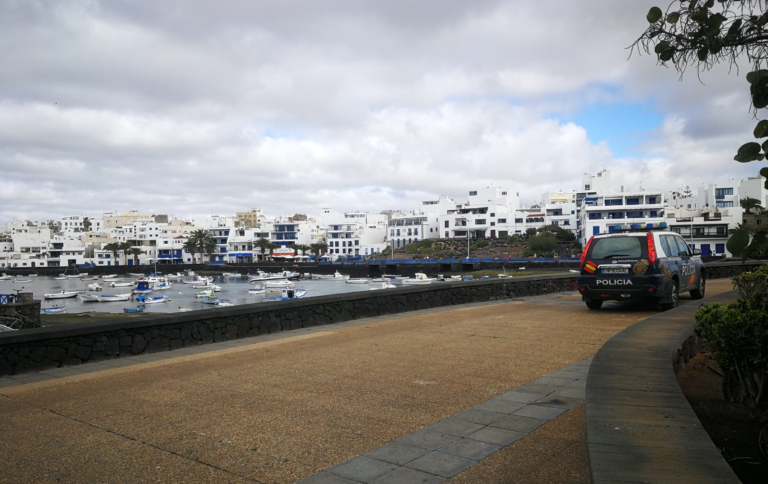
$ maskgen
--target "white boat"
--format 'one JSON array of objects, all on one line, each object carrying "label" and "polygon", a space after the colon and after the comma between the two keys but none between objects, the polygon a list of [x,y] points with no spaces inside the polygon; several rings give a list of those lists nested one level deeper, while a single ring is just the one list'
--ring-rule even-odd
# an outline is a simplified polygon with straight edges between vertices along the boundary
[{"label": "white boat", "polygon": [[238,273],[228,273],[224,272],[226,273],[222,273],[222,277],[226,277],[237,278],[243,277],[243,275]]},{"label": "white boat", "polygon": [[333,275],[328,276],[324,279],[342,281],[347,281],[350,277],[349,275],[344,275],[340,274],[337,270]]},{"label": "white boat", "polygon": [[52,306],[54,307],[45,308],[41,308],[41,314],[62,314],[67,312],[67,310],[66,306]]},{"label": "white boat", "polygon": [[215,285],[217,284],[213,284],[209,286],[209,289],[213,291],[214,292],[221,292],[222,290],[221,286]]},{"label": "white boat", "polygon": [[174,274],[169,274],[165,276],[166,278],[171,279],[180,279],[184,277],[185,277],[183,273],[178,272]]},{"label": "white boat", "polygon": [[414,278],[404,279],[402,280],[402,284],[407,285],[422,285],[431,284],[436,279],[432,278],[428,278],[425,273],[415,273]]},{"label": "white boat", "polygon": [[136,282],[111,282],[108,287],[131,287],[136,285]]},{"label": "white boat", "polygon": [[216,307],[230,307],[235,305],[230,301],[226,299],[220,299],[216,305]]},{"label": "white boat", "polygon": [[132,293],[137,294],[145,294],[150,293],[154,291],[154,283],[146,281],[138,281],[136,287],[132,291]]},{"label": "white boat", "polygon": [[288,288],[283,288],[280,297],[268,298],[264,297],[263,301],[279,301],[296,299],[305,297],[308,291],[301,289],[296,290]]},{"label": "white boat", "polygon": [[31,273],[26,275],[29,277],[36,277],[39,275],[36,273]]},{"label": "white boat", "polygon": [[58,280],[65,280],[69,278],[66,276],[59,276],[61,277],[56,277],[53,279]]},{"label": "white boat", "polygon": [[99,302],[97,295],[93,295],[83,294],[82,293],[78,295],[78,299],[82,302],[84,303],[91,302]]},{"label": "white boat", "polygon": [[452,275],[451,277],[450,275],[450,280],[455,281],[460,281],[462,280],[462,276],[460,275]]},{"label": "white boat", "polygon": [[142,277],[145,275],[142,273],[127,273],[127,275],[131,276]]},{"label": "white boat", "polygon": [[266,289],[262,287],[263,288],[252,288],[248,290],[248,293],[252,295],[256,295],[263,294],[266,292]]},{"label": "white boat", "polygon": [[213,296],[213,291],[209,289],[207,290],[201,291],[197,293],[195,293],[195,297],[197,298],[201,298]]},{"label": "white boat", "polygon": [[170,299],[167,295],[159,296],[146,296],[145,294],[141,294],[135,299],[139,302],[143,304],[147,304],[162,303],[170,301]]},{"label": "white boat", "polygon": [[74,291],[62,291],[59,293],[45,294],[44,297],[46,299],[55,299],[72,298],[76,297],[79,293],[80,292]]},{"label": "white boat", "polygon": [[173,287],[173,283],[168,280],[168,279],[164,277],[163,277],[156,278],[154,288],[156,291],[159,290],[167,290],[172,288]]},{"label": "white boat", "polygon": [[12,278],[13,277],[6,274],[7,273],[2,273],[2,275],[0,275],[0,281],[11,280]]},{"label": "white boat", "polygon": [[93,280],[97,280],[100,278],[97,276],[90,276],[86,277],[80,277],[80,280],[83,281]]},{"label": "white boat", "polygon": [[293,287],[294,283],[286,279],[280,280],[269,280],[264,282],[264,286],[268,288],[286,288]]},{"label": "white boat", "polygon": [[204,297],[202,302],[205,304],[209,304],[213,305],[218,304],[219,300],[218,297],[212,296],[208,296]]},{"label": "white boat", "polygon": [[[78,273],[80,274],[67,275],[67,278],[73,279],[82,278],[85,276],[88,276],[88,273]],[[62,275],[64,275],[63,273]]]},{"label": "white boat", "polygon": [[86,286],[86,287],[88,291],[101,291],[103,288],[96,283],[91,283]]},{"label": "white boat", "polygon": [[128,301],[131,297],[130,292],[125,294],[109,295],[97,295],[93,296],[100,302],[111,302]]},{"label": "white boat", "polygon": [[33,281],[30,279],[15,279],[14,278],[13,283],[28,283]]},{"label": "white boat", "polygon": [[267,273],[263,271],[259,270],[257,275],[249,275],[249,283],[265,281],[286,279],[297,280],[300,278],[300,274],[296,272],[288,271],[281,271],[277,273]]},{"label": "white boat", "polygon": [[117,277],[117,275],[115,274],[111,275],[104,275],[103,274],[102,279],[113,279]]},{"label": "white boat", "polygon": [[387,280],[386,279],[381,281],[372,282],[372,284],[376,284],[374,286],[369,288],[369,290],[379,290],[396,288],[396,286]]},{"label": "white boat", "polygon": [[182,306],[179,306],[178,311],[179,312],[190,312],[194,310],[190,308],[186,308]]},{"label": "white boat", "polygon": [[214,277],[210,277],[202,278],[204,277],[199,277],[194,280],[186,280],[182,281],[182,283],[187,284],[199,285],[200,284],[205,284],[213,282]]},{"label": "white boat", "polygon": [[346,280],[347,285],[348,284],[369,284],[371,280],[364,278],[351,278]]}]

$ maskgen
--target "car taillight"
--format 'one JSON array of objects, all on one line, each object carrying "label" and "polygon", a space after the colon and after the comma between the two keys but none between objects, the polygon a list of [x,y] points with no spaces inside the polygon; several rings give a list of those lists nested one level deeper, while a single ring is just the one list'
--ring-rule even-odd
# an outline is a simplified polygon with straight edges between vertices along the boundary
[{"label": "car taillight", "polygon": [[653,235],[652,233],[647,233],[648,256],[650,265],[657,262],[657,255]]},{"label": "car taillight", "polygon": [[590,245],[593,240],[594,236],[592,236],[587,243],[582,254],[580,264],[583,266],[585,262]]}]

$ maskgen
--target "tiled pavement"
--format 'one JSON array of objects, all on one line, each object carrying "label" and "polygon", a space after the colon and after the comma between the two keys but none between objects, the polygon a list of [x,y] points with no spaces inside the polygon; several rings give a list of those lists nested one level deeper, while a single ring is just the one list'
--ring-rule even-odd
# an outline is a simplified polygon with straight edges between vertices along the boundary
[{"label": "tiled pavement", "polygon": [[433,484],[443,482],[476,464],[482,459],[517,441],[566,411],[584,401],[587,375],[592,358],[588,358],[476,406],[435,424],[302,480],[300,484],[349,484],[372,483],[376,484],[405,483]]}]

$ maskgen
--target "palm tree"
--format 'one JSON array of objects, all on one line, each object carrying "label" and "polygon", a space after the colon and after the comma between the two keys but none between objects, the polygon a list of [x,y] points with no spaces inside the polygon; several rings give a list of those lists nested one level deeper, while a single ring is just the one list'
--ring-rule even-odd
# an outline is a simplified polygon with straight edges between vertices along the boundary
[{"label": "palm tree", "polygon": [[83,222],[83,228],[86,232],[90,231],[92,224],[88,217],[84,217]]},{"label": "palm tree", "polygon": [[255,246],[259,247],[261,256],[261,260],[264,261],[266,258],[266,251],[269,247],[269,249],[273,248],[269,246],[273,245],[272,244],[269,240],[264,238],[260,238],[254,242]]},{"label": "palm tree", "polygon": [[131,247],[133,248],[129,248],[126,252],[126,255],[131,255],[133,256],[134,266],[138,265],[138,256],[145,253],[144,251],[138,248],[134,247]]},{"label": "palm tree", "polygon": [[197,245],[196,246],[196,241],[190,237],[183,245],[183,249],[190,253],[192,257],[192,262],[194,265],[195,261],[195,256]]},{"label": "palm tree", "polygon": [[119,250],[123,251],[125,259],[125,265],[127,265],[128,251],[132,249],[134,245],[127,241],[119,244],[118,245]]},{"label": "palm tree", "polygon": [[121,249],[122,251],[121,244],[115,242],[113,243],[104,244],[103,249],[112,252],[113,256],[117,265],[117,261],[118,253]]},{"label": "palm tree", "polygon": [[208,255],[209,261],[209,265],[212,261],[212,255],[215,250],[217,246],[217,245],[212,239],[205,243],[204,248]]},{"label": "palm tree", "polygon": [[325,242],[320,242],[316,244],[315,243],[318,254],[318,259],[323,254],[321,253],[326,252],[328,248],[328,244]]},{"label": "palm tree", "polygon": [[301,244],[299,245],[295,245],[293,246],[296,251],[301,251],[302,255],[306,255],[307,251],[311,250],[310,249],[310,247],[306,245]]},{"label": "palm tree", "polygon": [[195,231],[191,234],[190,239],[194,240],[201,256],[201,265],[203,262],[203,255],[206,251],[206,247],[209,242],[213,242],[213,238],[208,231],[204,229],[200,229]]},{"label": "palm tree", "polygon": [[746,197],[740,200],[740,206],[744,209],[746,213],[753,213],[758,214],[764,211],[764,207],[761,206],[759,199],[748,197]]}]

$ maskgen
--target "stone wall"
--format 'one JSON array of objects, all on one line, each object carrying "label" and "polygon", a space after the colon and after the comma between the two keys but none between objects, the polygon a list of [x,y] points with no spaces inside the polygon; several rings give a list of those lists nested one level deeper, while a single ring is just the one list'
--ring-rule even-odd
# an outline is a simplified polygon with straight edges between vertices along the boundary
[{"label": "stone wall", "polygon": [[40,315],[41,307],[41,301],[33,299],[32,293],[19,293],[17,302],[12,304],[0,304],[0,324],[12,327],[15,329],[40,328],[41,324],[41,319]]},{"label": "stone wall", "polygon": [[396,288],[384,291],[369,291],[309,298],[297,300],[255,304],[182,313],[163,314],[125,320],[108,320],[0,334],[0,375],[15,374],[108,359],[169,350],[357,319],[431,308],[576,290],[577,274],[563,274],[465,282],[443,282],[429,286]]}]

